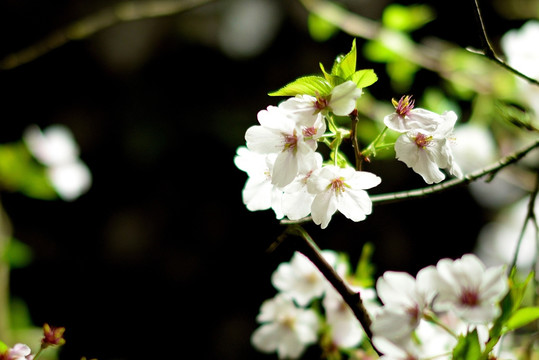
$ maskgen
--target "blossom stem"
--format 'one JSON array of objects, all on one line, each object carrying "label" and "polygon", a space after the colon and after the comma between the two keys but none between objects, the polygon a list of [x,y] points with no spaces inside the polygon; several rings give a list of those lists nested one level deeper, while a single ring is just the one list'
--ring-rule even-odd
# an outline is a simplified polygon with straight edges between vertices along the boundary
[{"label": "blossom stem", "polygon": [[358,113],[356,109],[350,114],[351,122],[351,128],[350,137],[352,142],[352,146],[354,150],[356,170],[359,171],[361,170],[364,157],[362,153],[359,148],[359,144],[357,136],[357,126],[359,118],[358,117]]},{"label": "blossom stem", "polygon": [[34,360],[38,359],[38,358],[42,353],[43,351],[43,347],[40,347],[40,348],[33,358]]},{"label": "blossom stem", "polygon": [[371,200],[373,204],[382,204],[400,201],[412,198],[421,197],[446,190],[461,185],[467,184],[485,176],[488,175],[494,176],[498,171],[505,167],[518,161],[534,149],[539,147],[539,138],[527,146],[507,156],[502,158],[493,164],[464,176],[459,179],[453,179],[431,186],[423,188],[399,192],[375,195],[370,196]]},{"label": "blossom stem", "polygon": [[[388,128],[386,125],[384,128],[377,136],[361,153],[365,156],[370,156],[371,154],[376,157],[376,150],[379,149],[378,144],[383,138]],[[384,147],[391,145],[389,144],[385,144],[381,146]]]},{"label": "blossom stem", "polygon": [[423,314],[423,318],[427,321],[432,323],[440,327],[453,337],[458,340],[458,335],[451,329],[440,320],[434,313],[429,311],[430,312],[426,312]]},{"label": "blossom stem", "polygon": [[343,299],[350,308],[361,325],[374,350],[380,355],[378,351],[372,343],[371,319],[365,308],[360,296],[360,293],[353,290],[348,286],[344,280],[326,260],[321,254],[321,251],[312,238],[302,226],[294,224],[287,227],[284,233],[298,236],[303,241],[298,251],[304,254],[318,269],[342,297]]}]

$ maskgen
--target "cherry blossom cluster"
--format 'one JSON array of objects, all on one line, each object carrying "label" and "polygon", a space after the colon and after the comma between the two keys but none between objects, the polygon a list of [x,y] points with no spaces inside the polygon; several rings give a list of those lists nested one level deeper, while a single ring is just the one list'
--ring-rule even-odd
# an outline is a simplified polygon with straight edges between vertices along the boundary
[{"label": "cherry blossom cluster", "polygon": [[441,259],[436,266],[429,266],[419,271],[415,278],[404,272],[386,272],[376,282],[376,292],[384,305],[375,314],[372,325],[373,343],[384,355],[382,359],[404,359],[408,360],[429,358],[450,359],[458,340],[458,336],[476,329],[480,343],[484,347],[489,338],[489,329],[501,312],[499,304],[508,291],[508,279],[505,275],[503,266],[487,268],[474,254],[467,254],[456,260]]},{"label": "cherry blossom cluster", "polygon": [[[372,211],[372,203],[366,190],[372,189],[381,183],[381,177],[367,171],[362,171],[350,163],[339,147],[344,139],[356,137],[355,129],[340,128],[336,119],[357,118],[357,105],[365,87],[375,82],[377,78],[372,70],[356,70],[355,42],[351,51],[336,60],[330,74],[322,67],[323,76],[309,76],[298,79],[270,95],[289,96],[277,106],[269,106],[257,114],[259,125],[251,126],[245,133],[246,146],[239,147],[234,161],[237,167],[249,175],[242,193],[243,201],[250,211],[273,209],[278,219],[286,217],[291,220],[299,220],[310,215],[313,221],[323,228],[327,227],[334,213],[338,211],[348,218],[356,222],[364,220]],[[396,111],[383,119],[384,128],[378,137],[361,152],[357,148],[356,157],[368,158],[368,154],[375,154],[377,146],[386,146],[394,144],[381,144],[387,129],[402,133],[394,145],[396,158],[421,175],[428,184],[437,183],[445,178],[444,170],[458,177],[462,176],[462,172],[454,160],[450,145],[457,116],[452,110],[441,114],[415,107],[411,96],[404,96],[398,101],[392,100]],[[329,147],[330,157],[325,161],[317,148],[321,141]]]},{"label": "cherry blossom cluster", "polygon": [[453,176],[462,177],[462,171],[454,159],[450,145],[453,134],[453,129],[457,120],[457,115],[452,111],[447,111],[440,115],[436,113],[420,108],[414,108],[414,100],[409,96],[403,96],[397,103],[394,99],[395,113],[389,115],[384,118],[384,123],[388,128],[403,134],[395,142],[395,150],[397,159],[403,162],[421,176],[427,184],[437,183],[445,179],[445,174],[439,169],[447,169]]},{"label": "cherry blossom cluster", "polygon": [[270,106],[257,114],[260,125],[250,126],[245,135],[247,146],[239,148],[235,160],[236,166],[249,174],[249,178],[243,191],[244,202],[250,210],[264,210],[272,207],[278,218],[287,217],[292,220],[298,220],[311,214],[314,222],[326,228],[332,216],[337,210],[354,221],[363,221],[372,210],[372,204],[366,190],[376,186],[382,181],[379,177],[369,172],[357,171],[352,166],[323,165],[322,155],[316,151],[319,139],[326,133],[326,121],[320,109],[330,110],[336,115],[346,115],[353,111],[357,100],[361,93],[354,82],[349,81],[335,87],[328,98],[317,98],[306,95],[289,98],[277,106]]},{"label": "cherry blossom cluster", "polygon": [[[281,263],[274,272],[271,279],[273,285],[279,291],[276,296],[265,301],[262,305],[257,320],[261,325],[252,335],[251,339],[252,343],[258,350],[269,353],[276,352],[280,358],[298,358],[303,354],[307,347],[319,342],[326,352],[358,348],[365,339],[364,331],[351,310],[346,304],[341,297],[307,257],[296,251],[290,261]],[[351,278],[348,262],[341,256],[332,250],[326,250],[321,252],[326,261],[334,267],[339,274],[345,278]],[[357,286],[349,285],[354,289],[361,293],[362,298],[368,309],[372,310],[379,306],[376,299],[374,289],[364,289]]]},{"label": "cherry blossom cluster", "polygon": [[[390,360],[450,359],[459,337],[477,330],[479,342],[484,347],[489,338],[489,331],[495,319],[501,315],[500,302],[508,290],[508,279],[502,266],[487,268],[474,254],[467,254],[457,260],[443,259],[434,266],[429,266],[419,271],[416,277],[404,272],[387,271],[376,281],[376,288],[363,288],[353,284],[358,282],[350,272],[349,263],[344,257],[330,250],[324,250],[321,254],[353,290],[359,293],[366,309],[372,319],[373,344],[382,355],[381,359]],[[271,280],[279,294],[262,304],[257,320],[261,324],[252,335],[251,341],[258,350],[265,352],[276,352],[279,358],[299,358],[309,346],[318,343],[324,352],[332,351],[351,352],[369,351],[369,346],[364,346],[365,334],[357,319],[342,298],[322,275],[310,260],[300,253],[295,252],[290,262],[281,263],[273,273]]]}]

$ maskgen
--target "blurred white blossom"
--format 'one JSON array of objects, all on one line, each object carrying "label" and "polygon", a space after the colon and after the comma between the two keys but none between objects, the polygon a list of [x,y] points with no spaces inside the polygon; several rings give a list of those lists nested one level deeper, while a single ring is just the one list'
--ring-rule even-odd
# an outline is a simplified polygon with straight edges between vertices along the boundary
[{"label": "blurred white blossom", "polygon": [[31,355],[31,350],[27,345],[19,343],[16,343],[12,348],[8,349],[7,353],[5,355],[5,359],[8,360],[33,360],[35,355]]},{"label": "blurred white blossom", "polygon": [[411,333],[417,328],[425,310],[430,304],[435,295],[433,284],[435,277],[435,271],[434,267],[430,266],[419,271],[415,280],[410,274],[403,272],[387,271],[377,280],[376,289],[378,296],[384,304],[383,308],[379,311],[373,321],[372,328],[373,334],[378,335],[399,343],[410,337]]},{"label": "blurred white blossom", "polygon": [[[539,68],[537,65],[539,61],[539,48],[536,41],[539,37],[539,21],[531,20],[524,24],[521,28],[508,31],[501,39],[501,45],[507,59],[508,64],[522,73],[532,78],[539,80]],[[539,114],[539,87],[535,86],[520,78],[517,78],[517,83],[519,90],[520,97],[532,108],[536,115]],[[537,126],[537,119],[535,123]]]},{"label": "blurred white blossom", "polygon": [[[271,278],[272,283],[277,290],[294,300],[299,306],[307,306],[314,298],[320,298],[324,293],[327,287],[327,281],[315,265],[304,255],[296,251],[290,261],[281,263],[274,272]],[[336,253],[332,251],[326,250],[321,253],[330,265],[335,266],[337,259]]]},{"label": "blurred white blossom", "polygon": [[[513,204],[501,210],[493,220],[485,225],[481,230],[479,234],[476,253],[486,264],[491,266],[504,264],[508,265],[512,263],[514,255],[517,250],[517,243],[527,215],[529,203],[529,197],[525,197]],[[517,266],[521,271],[526,272],[533,269],[534,264],[536,266],[535,271],[539,274],[539,268],[537,260],[538,256],[535,230],[530,222],[523,234],[517,259]],[[539,214],[539,202],[535,202],[534,214]]]},{"label": "blurred white blossom", "polygon": [[303,353],[307,346],[312,344],[317,341],[319,324],[317,316],[314,310],[301,308],[296,306],[292,299],[282,294],[277,294],[274,298],[266,300],[262,305],[257,320],[262,325],[253,332],[251,339],[252,344],[261,351],[266,352],[277,352],[279,358],[298,358]]},{"label": "blurred white blossom", "polygon": [[37,160],[47,167],[47,172],[53,186],[60,197],[65,200],[73,200],[86,192],[90,188],[92,181],[91,173],[88,167],[79,157],[79,148],[70,130],[66,127],[62,125],[51,125],[42,132],[35,124],[24,130],[23,139],[28,148]]}]

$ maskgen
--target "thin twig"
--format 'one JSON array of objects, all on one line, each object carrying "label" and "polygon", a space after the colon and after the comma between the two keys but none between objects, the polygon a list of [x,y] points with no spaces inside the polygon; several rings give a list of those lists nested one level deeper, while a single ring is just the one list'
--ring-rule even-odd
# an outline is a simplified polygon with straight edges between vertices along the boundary
[{"label": "thin twig", "polygon": [[536,177],[535,188],[531,193],[526,216],[522,227],[519,236],[515,250],[510,269],[515,268],[520,250],[521,244],[524,237],[527,226],[530,221],[534,225],[534,229],[537,237],[538,231],[539,231],[538,227],[537,220],[535,213],[535,203],[537,195],[539,191],[539,171]]},{"label": "thin twig", "polygon": [[100,31],[118,24],[132,21],[174,15],[206,4],[216,0],[160,0],[156,1],[128,1],[117,4],[88,16],[50,34],[41,40],[20,51],[7,55],[4,59],[0,60],[0,70],[9,70],[30,62],[62,46],[71,41],[86,39]]},{"label": "thin twig", "polygon": [[350,137],[355,156],[356,171],[360,171],[362,167],[363,156],[362,156],[357,136],[357,127],[359,118],[358,117],[358,113],[356,109],[350,114],[351,124],[351,128]]},{"label": "thin twig", "polygon": [[481,35],[484,46],[483,50],[478,50],[470,48],[467,48],[468,51],[485,56],[490,60],[507,70],[519,77],[525,80],[534,85],[539,86],[539,81],[524,74],[509,65],[498,56],[495,51],[488,37],[483,19],[479,5],[478,0],[475,0],[475,7],[477,16],[480,24],[481,30]]},{"label": "thin twig", "polygon": [[[535,140],[534,142],[523,148],[507,156],[502,158],[493,164],[464,176],[465,177],[452,179],[435,185],[423,188],[391,193],[375,195],[369,195],[373,204],[385,204],[420,197],[447,190],[457,186],[464,185],[477,180],[487,175],[493,175],[505,167],[518,161],[534,149],[539,147],[539,140]],[[286,225],[297,224],[307,222],[313,220],[310,216],[297,220],[284,219],[280,221],[280,225]]]},{"label": "thin twig", "polygon": [[535,140],[534,142],[520,150],[507,156],[502,158],[495,163],[482,169],[476,171],[462,177],[453,179],[431,186],[419,189],[405,191],[385,194],[375,195],[370,196],[372,202],[378,204],[388,203],[403,200],[420,197],[439,192],[458,186],[470,183],[483,177],[490,174],[495,174],[505,167],[518,161],[531,151],[539,146],[539,140]]}]

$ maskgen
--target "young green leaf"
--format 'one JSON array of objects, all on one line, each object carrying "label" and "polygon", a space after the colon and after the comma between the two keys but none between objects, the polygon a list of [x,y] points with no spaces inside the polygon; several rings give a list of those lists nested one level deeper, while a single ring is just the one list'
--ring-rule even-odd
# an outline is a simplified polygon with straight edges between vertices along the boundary
[{"label": "young green leaf", "polygon": [[509,319],[506,324],[506,331],[511,331],[517,329],[526,325],[538,319],[539,319],[539,307],[526,307],[520,309],[513,313],[513,314]]},{"label": "young green leaf", "polygon": [[13,268],[19,268],[23,267],[27,265],[32,261],[33,255],[31,248],[29,246],[14,238],[11,238],[8,242],[5,251],[1,256],[5,259],[1,259],[6,262]]},{"label": "young green leaf", "polygon": [[1,341],[0,342],[0,354],[2,354],[6,353],[9,349],[9,348],[6,344]]},{"label": "young green leaf", "polygon": [[398,31],[409,32],[413,31],[423,26],[434,19],[434,12],[428,5],[420,4],[406,6],[398,4],[391,4],[385,8],[382,17],[383,24],[387,27]]},{"label": "young green leaf", "polygon": [[356,83],[358,88],[364,88],[369,86],[376,82],[378,79],[377,75],[373,72],[375,71],[371,69],[363,69],[365,70],[360,70],[355,72],[352,75],[350,79]]},{"label": "young green leaf", "polygon": [[324,77],[329,84],[333,87],[334,87],[344,82],[345,81],[341,78],[337,76],[327,72],[324,67],[322,63],[319,64],[319,65]]},{"label": "young green leaf", "polygon": [[306,77],[301,77],[286,85],[280,89],[274,92],[269,93],[270,96],[285,96],[308,95],[314,96],[319,95],[328,95],[331,91],[331,86],[326,79],[320,76],[304,76]]},{"label": "young green leaf", "polygon": [[331,74],[345,80],[349,79],[356,71],[357,54],[356,47],[356,42],[354,38],[350,52],[345,55],[341,56],[336,59],[332,68]]},{"label": "young green leaf", "polygon": [[452,360],[478,360],[483,359],[481,352],[481,348],[478,337],[477,330],[478,329],[474,329],[473,331],[465,335],[461,335],[458,340],[457,344],[453,350]]}]

